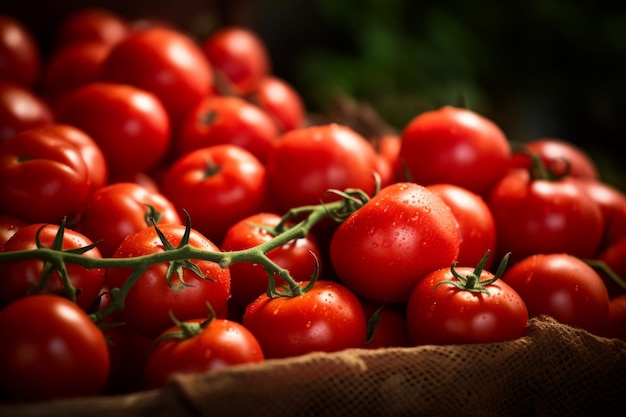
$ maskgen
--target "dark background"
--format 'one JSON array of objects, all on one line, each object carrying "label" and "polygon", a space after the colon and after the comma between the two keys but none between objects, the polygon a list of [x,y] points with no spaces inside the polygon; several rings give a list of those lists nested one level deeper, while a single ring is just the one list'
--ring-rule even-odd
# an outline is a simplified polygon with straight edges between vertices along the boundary
[{"label": "dark background", "polygon": [[220,25],[243,24],[256,30],[267,43],[275,73],[291,82],[303,96],[311,112],[327,112],[335,94],[346,94],[374,107],[385,121],[399,130],[418,113],[447,104],[463,104],[490,118],[500,125],[510,139],[521,141],[550,136],[568,140],[586,149],[598,164],[604,180],[625,189],[626,166],[619,148],[623,140],[626,85],[626,3],[598,1],[532,0],[506,2],[497,0],[449,0],[427,1],[395,0],[236,0],[232,1],[202,0],[151,1],[145,0],[69,1],[14,0],[2,2],[0,12],[20,17],[34,32],[45,50],[55,26],[66,13],[88,6],[105,6],[127,18],[158,17],[167,19],[200,39]]}]

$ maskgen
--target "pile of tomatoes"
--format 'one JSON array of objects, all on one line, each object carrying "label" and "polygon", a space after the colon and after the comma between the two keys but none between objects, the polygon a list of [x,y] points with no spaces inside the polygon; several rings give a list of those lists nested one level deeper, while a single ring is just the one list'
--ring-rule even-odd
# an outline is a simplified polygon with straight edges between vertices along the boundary
[{"label": "pile of tomatoes", "polygon": [[[163,386],[174,372],[205,372],[217,368],[321,351],[509,341],[525,336],[529,318],[545,315],[603,337],[626,339],[626,291],[620,276],[626,276],[626,194],[600,179],[594,161],[583,150],[562,139],[539,138],[520,144],[511,143],[496,123],[469,109],[447,106],[417,115],[400,132],[370,138],[341,123],[311,124],[300,94],[286,81],[274,75],[265,43],[251,30],[241,27],[221,27],[200,41],[165,22],[146,20],[129,22],[107,10],[89,9],[70,14],[57,28],[53,51],[44,59],[28,28],[9,16],[0,16],[0,263],[0,388],[5,401],[35,401],[130,392]],[[216,260],[177,257],[188,248],[216,254]],[[44,261],[33,254],[48,247],[59,254]]]}]

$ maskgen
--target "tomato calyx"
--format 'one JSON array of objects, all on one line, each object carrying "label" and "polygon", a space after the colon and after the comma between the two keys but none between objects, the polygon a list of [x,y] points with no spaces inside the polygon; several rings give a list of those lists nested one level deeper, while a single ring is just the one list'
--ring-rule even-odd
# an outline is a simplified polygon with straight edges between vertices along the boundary
[{"label": "tomato calyx", "polygon": [[149,351],[153,350],[156,345],[166,340],[181,340],[193,338],[202,332],[217,316],[210,303],[207,303],[210,313],[207,319],[201,322],[187,322],[178,320],[171,310],[169,311],[169,315],[174,325],[178,327],[178,330],[164,333],[155,339],[151,345]]},{"label": "tomato calyx", "polygon": [[149,204],[144,204],[148,207],[147,208],[144,218],[147,226],[158,224],[159,224],[163,216],[162,212],[157,210],[154,206]]},{"label": "tomato calyx", "polygon": [[498,267],[496,272],[493,277],[485,280],[479,280],[490,254],[489,249],[487,251],[481,260],[470,274],[463,276],[456,271],[455,267],[458,262],[454,262],[449,269],[456,280],[442,280],[433,286],[433,293],[439,285],[448,284],[453,286],[462,291],[467,291],[475,293],[484,293],[489,294],[489,291],[486,287],[501,278],[505,271],[510,253],[505,254]]},{"label": "tomato calyx", "polygon": [[366,333],[366,337],[365,344],[368,345],[372,342],[376,328],[381,319],[381,313],[386,305],[384,303],[375,310],[369,318],[367,322]]}]

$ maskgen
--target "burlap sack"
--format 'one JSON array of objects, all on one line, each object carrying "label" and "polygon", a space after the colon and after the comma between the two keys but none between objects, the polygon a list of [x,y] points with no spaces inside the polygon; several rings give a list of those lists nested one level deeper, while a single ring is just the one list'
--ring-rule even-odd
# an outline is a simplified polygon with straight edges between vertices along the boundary
[{"label": "burlap sack", "polygon": [[30,416],[80,417],[87,416],[194,416],[272,416],[479,416],[483,417],[544,416],[626,416],[626,341],[596,337],[584,331],[559,324],[549,318],[531,319],[527,338],[505,343],[367,350],[353,349],[332,354],[316,353],[286,360],[268,360],[264,363],[227,368],[200,375],[177,375],[165,389],[120,396],[58,401],[44,404],[0,406],[0,415],[13,417]]}]

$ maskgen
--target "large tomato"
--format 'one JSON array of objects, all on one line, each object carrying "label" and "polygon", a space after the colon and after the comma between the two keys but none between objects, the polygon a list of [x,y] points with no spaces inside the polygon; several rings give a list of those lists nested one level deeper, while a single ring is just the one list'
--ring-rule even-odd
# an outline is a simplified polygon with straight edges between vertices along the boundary
[{"label": "large tomato", "polygon": [[408,123],[401,135],[400,161],[410,173],[411,180],[424,185],[439,183],[449,183],[461,186],[484,197],[509,168],[511,155],[510,144],[499,126],[487,118],[468,109],[446,106],[436,110],[428,111],[418,115]]},{"label": "large tomato", "polygon": [[32,90],[22,85],[12,82],[0,81],[0,142],[7,139],[21,131],[45,125],[53,122],[55,117],[51,108],[45,101]]},{"label": "large tomato", "polygon": [[11,400],[27,402],[80,397],[95,396],[100,394],[106,384],[110,362],[106,339],[100,330],[85,312],[67,299],[54,295],[41,294],[23,298],[12,303],[0,312],[0,385],[10,396]]},{"label": "large tomato", "polygon": [[[309,290],[299,295],[283,296],[271,298],[266,294],[261,295],[248,306],[243,318],[243,325],[253,333],[261,345],[266,358],[282,358],[301,355],[316,351],[332,352],[349,348],[358,348],[363,346],[366,335],[366,321],[363,309],[357,296],[343,285],[332,281],[317,280]],[[304,287],[310,283],[306,281],[299,284]]]},{"label": "large tomato", "polygon": [[517,291],[527,306],[530,317],[536,317],[542,315],[547,315],[564,324],[584,329],[597,335],[603,335],[606,328],[609,308],[609,299],[607,290],[601,278],[593,268],[577,257],[564,253],[553,253],[531,255],[514,265],[503,275],[502,279]]},{"label": "large tomato", "polygon": [[[230,272],[213,262],[200,260],[189,260],[157,263],[147,268],[133,285],[125,299],[124,307],[111,318],[124,322],[146,337],[154,338],[173,325],[170,312],[179,320],[183,320],[207,316],[207,301],[218,313],[224,308],[230,295]],[[120,245],[114,254],[113,258],[126,258],[161,253],[166,250],[154,227],[143,229],[128,236]],[[125,268],[114,268],[108,270],[107,285],[110,289],[123,287],[133,271]],[[169,224],[158,226],[169,243],[175,248],[179,245],[185,233],[185,226]],[[187,242],[190,246],[209,251],[220,251],[216,245],[192,228]],[[204,277],[197,274],[191,267],[190,263],[195,264]],[[175,271],[180,270],[180,275]]]},{"label": "large tomato", "polygon": [[[40,260],[32,259],[28,260],[9,262],[2,265],[2,278],[3,286],[0,295],[0,308],[4,307],[13,301],[26,296],[32,291],[36,293],[50,293],[65,296],[63,283],[60,274],[57,270],[47,271],[51,266]],[[89,269],[79,265],[67,263],[66,267],[68,278],[76,290],[76,304],[86,311],[90,309],[98,296],[105,282],[105,268],[95,268]],[[24,226],[17,230],[4,245],[2,252],[37,249],[37,235],[40,242],[44,247],[52,248],[59,229],[59,225],[34,223]],[[61,247],[54,249],[71,250],[85,247],[94,243],[89,238],[78,232],[65,228]],[[96,247],[84,252],[82,256],[100,259],[102,254]],[[49,275],[43,286],[40,287],[45,273]]]},{"label": "large tomato", "polygon": [[371,300],[385,302],[402,302],[408,300],[411,291],[418,281],[433,270],[448,266],[458,258],[460,243],[460,235],[457,221],[448,205],[433,192],[422,186],[414,183],[403,182],[392,184],[384,188],[359,209],[354,212],[335,230],[330,243],[330,257],[337,276],[350,288],[358,294]]},{"label": "large tomato", "polygon": [[57,121],[70,124],[86,132],[97,142],[105,156],[112,179],[120,178],[138,172],[144,172],[157,165],[165,155],[170,143],[171,127],[169,117],[160,100],[153,94],[141,88],[119,83],[94,82],[85,85],[72,92],[57,111]]},{"label": "large tomato", "polygon": [[39,80],[42,63],[42,59],[40,47],[31,30],[18,20],[8,15],[0,15],[0,80],[15,82],[20,84],[28,88],[33,88]]},{"label": "large tomato", "polygon": [[529,312],[522,297],[510,286],[480,264],[476,267],[448,267],[439,269],[427,275],[415,286],[407,303],[407,321],[411,340],[414,345],[441,344],[489,343],[513,340],[525,335],[529,317]]}]

